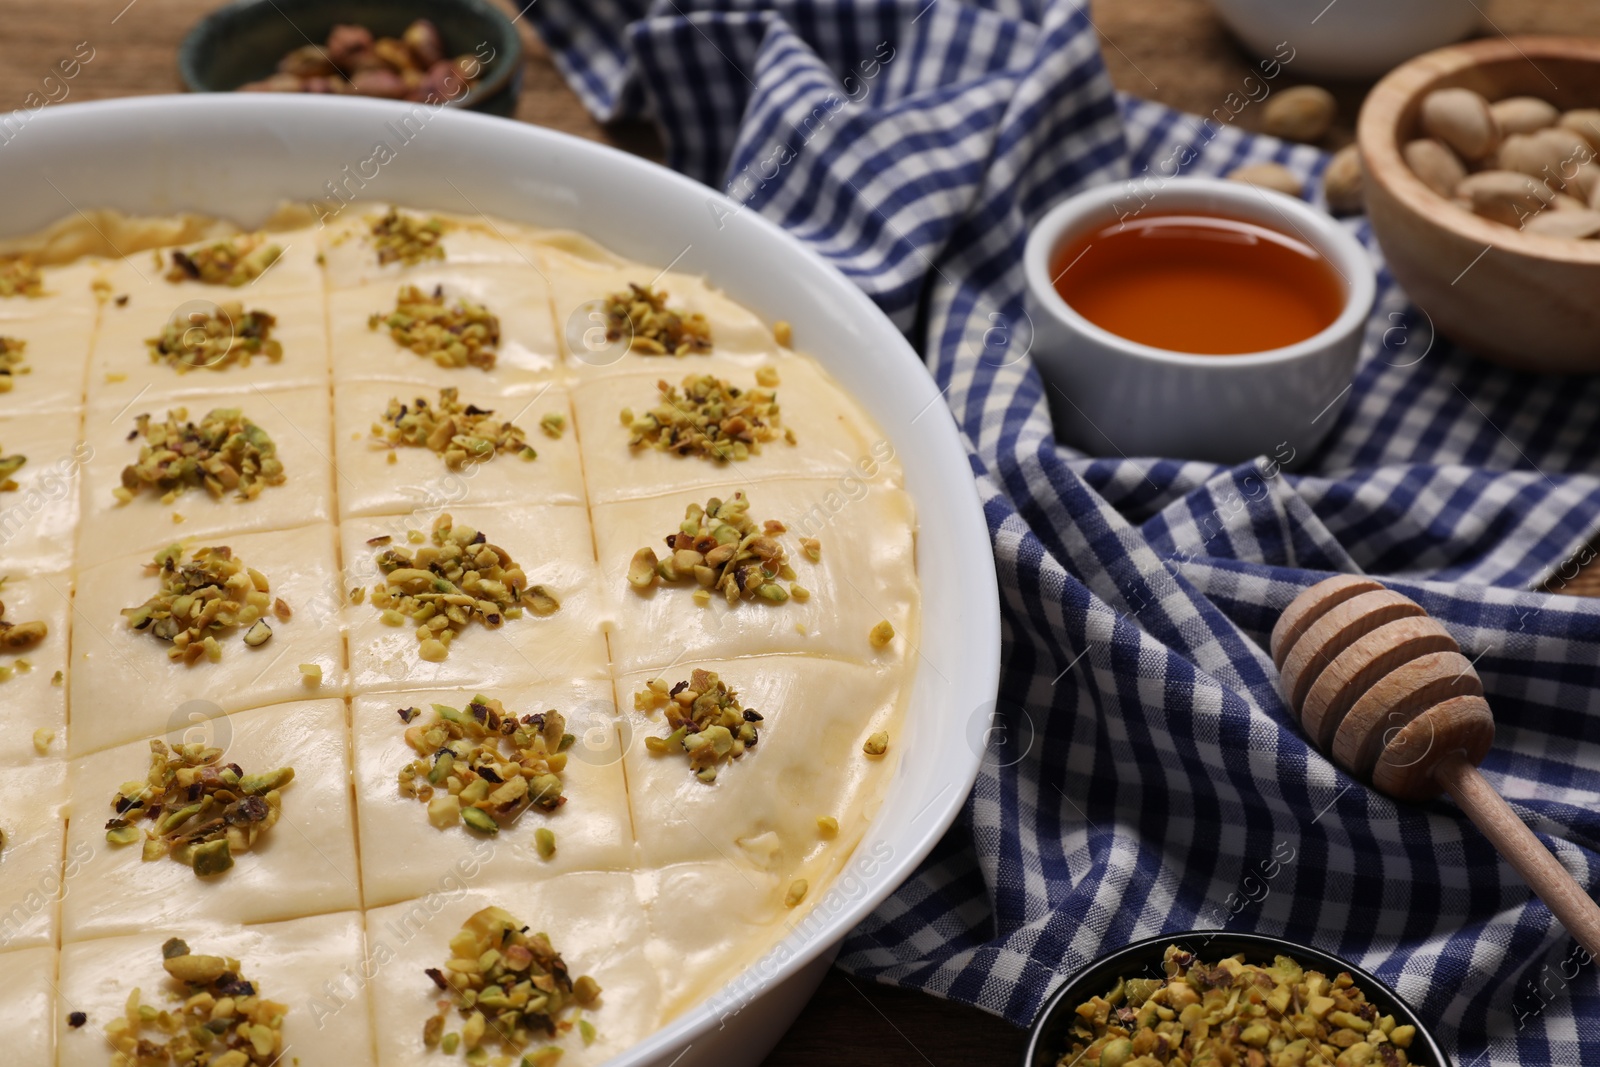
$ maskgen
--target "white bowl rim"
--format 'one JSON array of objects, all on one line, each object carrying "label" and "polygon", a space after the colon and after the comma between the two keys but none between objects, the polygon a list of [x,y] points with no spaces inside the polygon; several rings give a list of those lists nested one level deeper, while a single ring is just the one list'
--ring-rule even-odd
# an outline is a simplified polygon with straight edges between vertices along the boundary
[{"label": "white bowl rim", "polygon": [[[501,146],[536,149],[570,199],[585,195],[572,170],[607,168],[651,190],[655,206],[693,198],[695,209],[663,220],[663,226],[705,227],[715,215],[699,206],[719,206],[718,230],[729,219],[752,230],[736,240],[759,247],[779,246],[795,268],[785,282],[798,291],[801,282],[817,290],[809,299],[849,322],[866,362],[886,361],[890,390],[851,391],[893,440],[911,492],[914,473],[939,485],[938,497],[917,495],[919,572],[930,541],[969,564],[939,577],[944,598],[957,607],[946,621],[961,653],[961,669],[946,679],[922,650],[930,636],[929,576],[923,572],[922,646],[906,723],[911,727],[922,697],[975,713],[996,707],[1001,647],[998,585],[983,505],[954,416],[917,353],[870,298],[833,265],[774,223],[710,187],[616,148],[542,127],[453,108],[438,108],[427,120],[446,142],[478,137],[486,154]],[[106,149],[109,141],[152,156],[165,135],[192,139],[210,123],[221,139],[265,131],[269,138],[248,148],[270,154],[274,135],[287,146],[285,131],[322,123],[331,128],[360,126],[361,133],[422,105],[349,97],[217,93],[157,95],[45,106],[32,112],[0,152],[0,184],[9,194],[1,235],[33,231],[79,207],[51,180],[52,193],[30,202],[19,184],[28,178],[49,180],[48,156]],[[806,930],[804,918],[784,939],[719,989],[611,1060],[612,1067],[675,1062],[694,1044],[825,953],[898,888],[943,837],[970,794],[986,749],[949,722],[934,721],[930,707],[920,716],[937,750],[938,785],[896,837],[879,839],[891,852],[833,916]],[[82,183],[106,191],[100,207],[131,199],[133,163],[121,161],[93,181],[62,171],[55,176],[75,191]],[[893,812],[896,786],[909,780],[906,766],[897,764],[895,778],[851,859],[860,857]],[[203,188],[191,197],[235,204],[238,221],[247,225],[264,218],[276,202],[255,205]],[[882,415],[889,405],[919,412],[907,428],[891,429]],[[205,165],[222,168],[237,161],[217,144],[201,142],[213,150]],[[710,278],[737,301],[745,279],[736,276]],[[490,167],[481,162],[451,172],[464,181],[481,180]],[[734,1011],[717,1016],[719,996],[737,989]],[[930,670],[941,678],[950,696],[929,696]],[[150,214],[167,214],[192,208],[171,202],[146,208]],[[846,357],[810,352],[833,373]],[[292,163],[269,156],[248,177]],[[508,187],[527,188],[526,175],[508,174],[502,179]],[[346,162],[362,150],[344,145],[331,163]],[[409,203],[403,196],[372,198],[370,204]],[[168,174],[167,160],[138,164]],[[627,246],[612,240],[607,245],[627,255]],[[62,202],[52,215],[40,204]],[[808,916],[821,913],[821,894]]]},{"label": "white bowl rim", "polygon": [[[1317,333],[1293,344],[1259,352],[1222,354],[1189,353],[1159,348],[1122,337],[1089,321],[1062,298],[1052,282],[1050,260],[1064,239],[1105,221],[1092,218],[1095,212],[1129,196],[1129,183],[1119,181],[1079,192],[1053,207],[1032,228],[1025,248],[1025,276],[1036,306],[1064,320],[1068,327],[1131,359],[1171,366],[1202,368],[1219,374],[1286,363],[1319,355],[1340,340],[1364,328],[1376,296],[1376,274],[1364,247],[1335,220],[1296,197],[1240,182],[1206,177],[1178,177],[1165,180],[1153,197],[1160,206],[1149,210],[1148,215],[1179,213],[1218,201],[1248,211],[1263,204],[1290,218],[1299,239],[1312,246],[1334,265],[1345,284],[1344,305],[1334,321]],[[1283,232],[1282,227],[1242,213],[1236,218]]]}]

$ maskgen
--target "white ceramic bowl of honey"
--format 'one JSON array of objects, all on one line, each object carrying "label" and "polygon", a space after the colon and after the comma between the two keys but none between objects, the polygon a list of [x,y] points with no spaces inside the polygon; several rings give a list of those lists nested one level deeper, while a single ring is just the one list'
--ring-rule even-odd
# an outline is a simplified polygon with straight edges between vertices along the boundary
[{"label": "white ceramic bowl of honey", "polygon": [[1287,196],[1235,182],[1196,178],[1169,180],[1159,186],[1114,183],[1078,194],[1053,208],[1033,227],[1025,251],[1028,309],[1034,328],[1032,356],[1044,380],[1059,437],[1067,444],[1099,456],[1154,456],[1236,463],[1265,455],[1284,465],[1308,456],[1335,422],[1351,383],[1375,290],[1374,267],[1362,246],[1328,215]]}]

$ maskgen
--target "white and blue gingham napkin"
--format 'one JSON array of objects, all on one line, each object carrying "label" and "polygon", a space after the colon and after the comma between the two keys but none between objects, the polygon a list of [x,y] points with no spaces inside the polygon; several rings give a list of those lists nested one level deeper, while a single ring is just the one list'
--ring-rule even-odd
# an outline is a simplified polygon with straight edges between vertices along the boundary
[{"label": "white and blue gingham napkin", "polygon": [[[1482,675],[1500,725],[1484,771],[1582,884],[1600,888],[1600,602],[1526,591],[1575,572],[1600,524],[1600,379],[1519,375],[1479,361],[1438,338],[1383,272],[1360,373],[1330,435],[1296,476],[1264,461],[1232,468],[1162,459],[1088,459],[1054,442],[1043,386],[1028,359],[1021,262],[1027,225],[1076,189],[1147,173],[1220,174],[1247,160],[1279,160],[1317,184],[1323,155],[1112,93],[1089,16],[1075,3],[1020,0],[541,0],[527,11],[573,86],[599,118],[652,115],[663,130],[671,164],[783,224],[863,287],[923,353],[965,436],[989,520],[1001,583],[1006,654],[997,727],[963,818],[914,877],[851,937],[839,962],[855,973],[968,1002],[1025,1024],[1061,977],[1130,939],[1198,927],[1260,930],[1310,942],[1372,968],[1435,1025],[1460,1064],[1600,1063],[1600,964],[1592,963],[1450,802],[1400,806],[1339,770],[1304,741],[1276,692],[1265,640],[1277,615],[1299,590],[1334,571],[1368,571],[1414,597],[1448,626]],[[1351,228],[1378,255],[1364,221]]]}]

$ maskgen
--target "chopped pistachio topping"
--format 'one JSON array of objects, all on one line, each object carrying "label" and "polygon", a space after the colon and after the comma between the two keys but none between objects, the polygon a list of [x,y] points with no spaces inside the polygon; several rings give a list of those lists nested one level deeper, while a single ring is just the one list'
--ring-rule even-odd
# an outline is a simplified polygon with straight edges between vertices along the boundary
[{"label": "chopped pistachio topping", "polygon": [[171,264],[164,277],[173,284],[193,280],[209,284],[239,287],[259,277],[279,258],[283,250],[278,244],[269,243],[262,234],[241,236],[202,247],[188,253],[178,249],[171,252]]},{"label": "chopped pistachio topping", "polygon": [[876,757],[884,755],[889,747],[889,734],[885,731],[878,731],[869,736],[863,745],[863,751],[867,756]]},{"label": "chopped pistachio topping", "polygon": [[124,1014],[109,1021],[104,1032],[113,1049],[111,1067],[156,1067],[169,1064],[220,1067],[267,1067],[278,1062],[285,1052],[282,1029],[288,1006],[262,997],[255,983],[244,978],[239,960],[191,953],[186,943],[174,937],[162,945],[163,967],[175,985],[166,990],[167,1005],[144,1004],[138,987],[127,997]]},{"label": "chopped pistachio topping", "polygon": [[159,336],[146,339],[152,363],[165,363],[180,373],[201,368],[220,370],[233,366],[248,367],[254,357],[261,356],[274,363],[282,359],[282,344],[270,336],[277,321],[274,316],[258,309],[246,311],[238,300],[217,305],[214,312],[193,311],[180,319],[168,320]]},{"label": "chopped pistachio topping", "polygon": [[440,285],[429,295],[411,284],[399,288],[395,310],[387,315],[375,313],[369,318],[369,327],[375,331],[383,325],[397,344],[445,368],[477,367],[486,371],[494,367],[496,359],[495,349],[500,339],[499,319],[481,306],[463,299],[449,305]]},{"label": "chopped pistachio topping", "polygon": [[541,827],[535,831],[535,844],[538,855],[543,859],[548,860],[554,856],[556,849],[556,841],[554,833],[550,829]]},{"label": "chopped pistachio topping", "polygon": [[797,907],[804,899],[809,889],[809,882],[805,879],[796,879],[788,888],[784,902],[786,907],[791,908]]},{"label": "chopped pistachio topping", "polygon": [[445,259],[445,251],[440,242],[448,224],[436,216],[423,218],[391,208],[388,213],[372,221],[369,229],[376,251],[378,265],[384,265],[397,261],[409,266],[431,259]]},{"label": "chopped pistachio topping", "polygon": [[891,623],[886,620],[882,620],[873,627],[869,634],[869,640],[872,647],[876,649],[882,649],[888,646],[895,636],[895,632]]},{"label": "chopped pistachio topping", "polygon": [[776,388],[780,383],[780,376],[776,367],[766,365],[756,369],[756,376],[757,384],[766,388]]},{"label": "chopped pistachio topping", "polygon": [[[460,1049],[470,1063],[489,1062],[484,1051],[491,1042],[513,1055],[521,1052],[537,1038],[553,1038],[572,1029],[577,1008],[593,1009],[602,990],[588,975],[572,980],[568,967],[545,933],[537,933],[501,908],[490,906],[472,915],[450,942],[450,957],[441,968],[427,968],[427,977],[450,999],[423,1026],[424,1045],[451,1054]],[[544,1047],[523,1059],[542,1067],[555,1063]],[[462,1021],[459,1031],[444,1032],[451,1008]]]},{"label": "chopped pistachio topping", "polygon": [[506,711],[500,701],[479,695],[462,710],[434,703],[432,718],[422,721],[416,708],[398,708],[399,717],[406,724],[405,739],[419,757],[399,769],[398,781],[401,794],[427,804],[429,821],[440,830],[465,823],[481,833],[496,834],[532,807],[549,814],[566,803],[561,776],[567,764],[566,750],[576,739],[565,731],[565,718],[555,710],[519,717]]},{"label": "chopped pistachio topping", "polygon": [[171,643],[168,658],[193,663],[203,656],[213,663],[221,658],[219,639],[242,627],[248,632],[271,607],[270,586],[264,575],[238,561],[227,546],[195,548],[189,562],[184,562],[184,548],[175,544],[157,553],[146,569],[160,580],[160,591],[140,606],[121,610],[130,627]]},{"label": "chopped pistachio topping", "polygon": [[298,665],[298,671],[304,684],[314,687],[321,684],[323,677],[322,667],[315,663],[303,663]]},{"label": "chopped pistachio topping", "polygon": [[537,458],[537,452],[528,444],[523,430],[509,422],[495,422],[492,410],[461,403],[456,387],[441,388],[437,405],[431,405],[425,398],[417,397],[409,405],[391,398],[381,423],[372,424],[371,435],[375,445],[392,449],[400,447],[425,447],[440,455],[449,469],[458,471],[468,464],[489,460],[499,453],[516,453],[529,460]]},{"label": "chopped pistachio topping", "polygon": [[385,579],[372,587],[370,602],[390,625],[415,624],[421,658],[434,663],[446,659],[450,643],[475,620],[491,630],[500,627],[506,620],[521,618],[524,607],[538,615],[548,615],[559,609],[559,602],[541,585],[528,586],[525,572],[506,551],[488,542],[482,533],[464,525],[455,525],[449,513],[435,519],[430,543],[411,550],[394,546],[382,547],[375,562]]},{"label": "chopped pistachio topping", "polygon": [[741,757],[759,742],[758,728],[764,717],[753,708],[741,708],[737,693],[726,685],[714,672],[696,668],[689,679],[670,687],[664,679],[653,679],[634,697],[635,709],[650,712],[664,708],[671,733],[665,737],[646,736],[645,743],[649,751],[660,754],[682,751],[688,755],[690,767],[700,780],[708,783],[715,780],[721,764]]},{"label": "chopped pistachio topping", "polygon": [[20,454],[8,456],[0,455],[0,491],[16,491],[19,487],[13,477],[27,462],[26,456]]},{"label": "chopped pistachio topping", "polygon": [[17,296],[40,297],[44,295],[42,276],[38,267],[29,256],[15,256],[0,259],[0,297],[13,297]]},{"label": "chopped pistachio topping", "polygon": [[[152,861],[167,855],[193,869],[197,877],[218,875],[233,867],[233,856],[249,851],[278,820],[282,808],[281,789],[294,779],[294,769],[286,767],[259,774],[245,774],[237,763],[220,764],[222,749],[187,743],[171,749],[160,739],[150,741],[150,765],[145,780],[125,782],[111,801],[115,815],[106,825],[108,843],[125,846],[143,840],[143,860]],[[153,824],[141,830],[138,820]]]},{"label": "chopped pistachio topping", "polygon": [[821,541],[814,537],[804,537],[799,541],[803,554],[813,563],[820,562],[821,550]]},{"label": "chopped pistachio topping", "polygon": [[564,415],[556,412],[550,412],[541,417],[540,426],[543,432],[549,437],[559,439],[563,434],[566,427],[566,419]]},{"label": "chopped pistachio topping", "polygon": [[55,730],[40,727],[34,731],[32,737],[33,749],[41,756],[48,754],[49,746],[54,742],[56,735]]},{"label": "chopped pistachio topping", "polygon": [[1078,1064],[1119,1067],[1150,1063],[1324,1064],[1328,1067],[1406,1067],[1415,1027],[1397,1024],[1393,1015],[1381,1015],[1347,972],[1330,979],[1321,972],[1304,970],[1292,957],[1276,956],[1271,966],[1248,964],[1242,954],[1206,966],[1196,955],[1173,945],[1164,951],[1165,978],[1121,978],[1105,996],[1094,996],[1076,1008],[1070,1046],[1058,1060],[1059,1067]]},{"label": "chopped pistachio topping", "polygon": [[667,307],[668,292],[629,283],[629,289],[611,294],[605,300],[608,341],[614,342],[626,338],[630,339],[629,350],[640,355],[666,355],[681,356],[710,353],[712,347],[709,323],[702,314],[681,312]]},{"label": "chopped pistachio topping", "polygon": [[773,334],[777,343],[786,348],[792,348],[792,325],[786,320],[778,320],[773,325]]},{"label": "chopped pistachio topping", "polygon": [[143,436],[138,461],[123,468],[120,487],[113,492],[124,504],[146,488],[158,492],[163,503],[170,504],[186,489],[204,487],[214,499],[233,491],[240,500],[254,500],[266,487],[282,485],[287,478],[271,437],[236,408],[212,409],[198,424],[188,419],[186,408],[169,411],[164,421],[154,422],[149,414],[140,414],[130,438]]},{"label": "chopped pistachio topping", "polygon": [[740,461],[760,452],[762,443],[782,437],[792,445],[795,440],[792,429],[778,430],[780,415],[775,393],[761,388],[742,390],[712,375],[691,375],[684,378],[682,391],[663,380],[657,383],[659,403],[646,414],[634,416],[629,408],[624,410],[624,423],[630,431],[630,449],[650,448],[682,455],[695,455],[718,462]]},{"label": "chopped pistachio topping", "polygon": [[772,519],[758,525],[748,514],[749,502],[741,490],[725,501],[712,496],[704,507],[691,503],[677,529],[664,537],[669,553],[659,560],[651,548],[641,548],[630,562],[629,583],[643,594],[659,580],[668,583],[695,582],[702,589],[720,591],[731,605],[745,598],[775,604],[786,603],[790,595],[777,579],[792,580],[795,575],[777,538],[787,530],[782,523]]},{"label": "chopped pistachio topping", "polygon": [[819,816],[816,821],[819,834],[825,837],[831,837],[838,833],[839,825],[837,819],[831,816]]},{"label": "chopped pistachio topping", "polygon": [[[6,610],[4,603],[0,601],[0,650],[9,653],[19,653],[32,649],[42,642],[48,634],[48,624],[43,621],[34,621],[15,623],[8,621],[4,618]],[[6,578],[0,576],[0,588],[3,588]],[[18,661],[18,667],[24,670],[23,661]]]},{"label": "chopped pistachio topping", "polygon": [[12,391],[15,377],[31,373],[31,367],[24,358],[23,354],[27,344],[26,340],[0,335],[0,394]]}]

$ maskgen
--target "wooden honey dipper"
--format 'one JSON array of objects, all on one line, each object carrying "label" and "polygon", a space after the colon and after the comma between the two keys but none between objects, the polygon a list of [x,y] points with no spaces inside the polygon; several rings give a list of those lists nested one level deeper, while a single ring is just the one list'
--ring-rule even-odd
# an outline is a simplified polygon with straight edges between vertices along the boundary
[{"label": "wooden honey dipper", "polygon": [[1600,907],[1527,827],[1477,768],[1493,742],[1494,724],[1478,675],[1453,638],[1415,602],[1369,578],[1344,575],[1324,580],[1301,593],[1282,614],[1271,635],[1271,653],[1280,674],[1279,689],[1314,744],[1347,771],[1399,800],[1420,801],[1447,792],[1583,947],[1600,959]]}]

